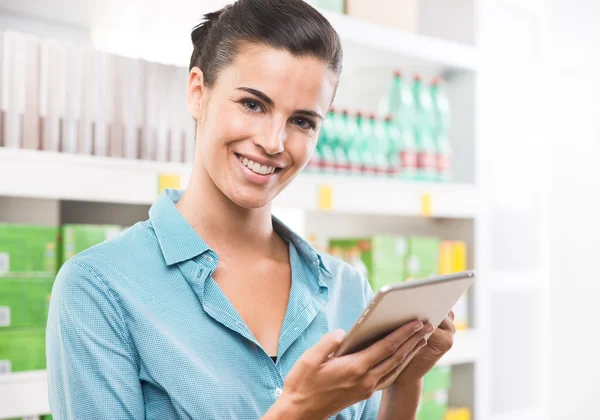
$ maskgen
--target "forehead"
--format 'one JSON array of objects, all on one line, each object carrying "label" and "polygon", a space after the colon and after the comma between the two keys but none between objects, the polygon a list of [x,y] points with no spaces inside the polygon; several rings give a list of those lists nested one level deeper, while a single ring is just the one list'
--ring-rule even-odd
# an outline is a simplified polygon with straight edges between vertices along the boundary
[{"label": "forehead", "polygon": [[299,108],[314,108],[318,106],[323,113],[328,108],[333,98],[337,81],[334,73],[329,69],[327,64],[321,60],[312,56],[295,56],[287,51],[254,44],[242,44],[233,63],[221,72],[216,83],[228,88],[248,87],[262,91],[275,101],[276,106],[287,105]]}]

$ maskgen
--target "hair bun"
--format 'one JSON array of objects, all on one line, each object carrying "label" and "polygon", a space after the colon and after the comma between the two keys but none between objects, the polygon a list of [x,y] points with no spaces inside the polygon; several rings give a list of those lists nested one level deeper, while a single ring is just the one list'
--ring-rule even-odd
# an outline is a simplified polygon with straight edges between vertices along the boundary
[{"label": "hair bun", "polygon": [[[231,5],[228,5],[219,10],[205,14],[202,22],[195,26],[191,33],[191,39],[193,44],[194,50],[193,50],[191,62],[196,62],[199,57],[201,57],[203,48],[206,43],[210,30],[219,19],[227,10],[231,8]],[[190,69],[191,71],[192,65],[191,64]]]}]

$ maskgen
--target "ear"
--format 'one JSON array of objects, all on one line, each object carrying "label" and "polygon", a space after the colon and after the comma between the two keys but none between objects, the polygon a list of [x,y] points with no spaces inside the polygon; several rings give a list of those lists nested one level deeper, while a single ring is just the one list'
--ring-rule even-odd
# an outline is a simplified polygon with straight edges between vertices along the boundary
[{"label": "ear", "polygon": [[192,117],[197,121],[201,120],[202,114],[206,91],[206,87],[204,84],[204,78],[202,70],[198,67],[193,67],[190,71],[188,81],[188,92],[187,96],[188,104],[188,108]]}]

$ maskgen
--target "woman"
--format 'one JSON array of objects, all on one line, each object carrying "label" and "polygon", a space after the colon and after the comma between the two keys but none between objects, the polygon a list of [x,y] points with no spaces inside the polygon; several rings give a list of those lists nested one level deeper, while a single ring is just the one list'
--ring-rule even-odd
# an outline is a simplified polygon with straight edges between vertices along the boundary
[{"label": "woman", "polygon": [[[302,0],[243,0],[210,15],[191,33],[194,46],[188,84],[188,104],[196,125],[197,146],[192,176],[186,191],[167,190],[150,209],[149,220],[137,224],[117,238],[79,254],[62,267],[53,290],[47,334],[48,375],[51,407],[56,419],[326,419],[414,419],[424,375],[451,346],[454,327],[449,317],[435,333],[432,325],[415,322],[401,328],[362,352],[337,358],[328,358],[373,295],[367,282],[347,264],[318,252],[271,215],[271,200],[302,171],[315,147],[321,123],[333,100],[341,70],[342,53],[339,38],[327,21]],[[377,392],[388,379],[394,383],[382,392]]]}]

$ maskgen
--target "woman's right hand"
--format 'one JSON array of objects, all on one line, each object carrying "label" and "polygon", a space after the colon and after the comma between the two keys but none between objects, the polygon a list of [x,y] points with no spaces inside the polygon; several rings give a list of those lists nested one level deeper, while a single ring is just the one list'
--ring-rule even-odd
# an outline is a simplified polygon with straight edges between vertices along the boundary
[{"label": "woman's right hand", "polygon": [[413,321],[399,328],[366,349],[359,352],[339,357],[328,357],[337,349],[344,335],[342,329],[328,333],[315,345],[306,351],[296,363],[285,379],[283,393],[273,408],[278,408],[285,412],[285,418],[292,419],[298,418],[325,419],[360,401],[367,399],[393,376],[398,375],[398,371],[426,344],[425,336],[435,330],[432,324],[423,325],[421,321]]}]

